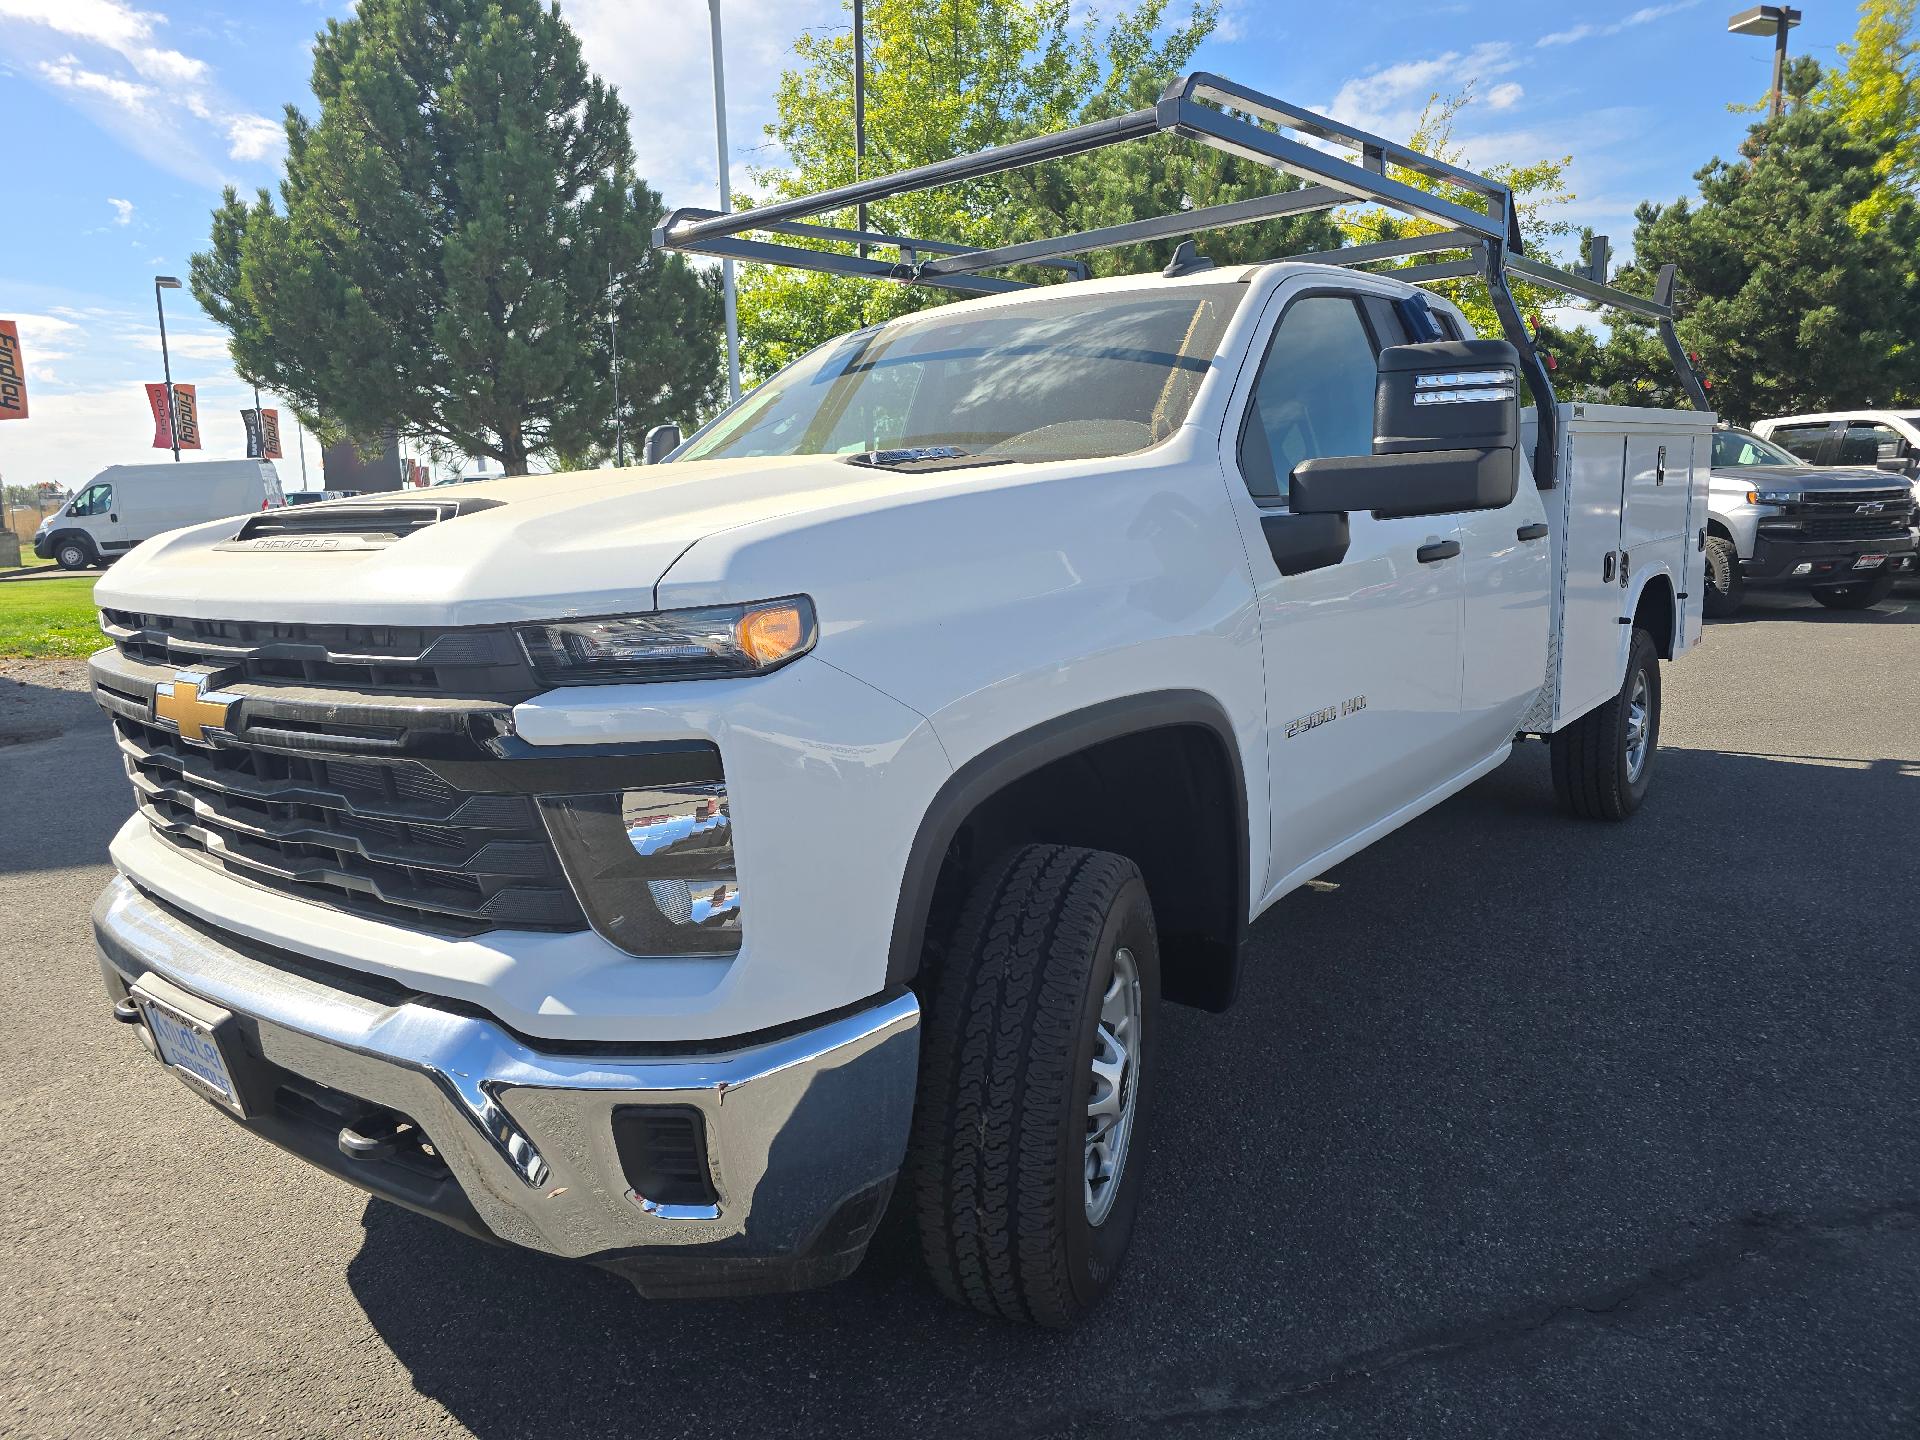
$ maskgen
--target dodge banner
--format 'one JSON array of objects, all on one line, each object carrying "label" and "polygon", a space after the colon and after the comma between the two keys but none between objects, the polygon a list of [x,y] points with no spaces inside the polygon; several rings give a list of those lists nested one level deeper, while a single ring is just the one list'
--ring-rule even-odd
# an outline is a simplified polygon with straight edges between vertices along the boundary
[{"label": "dodge banner", "polygon": [[28,418],[29,414],[24,362],[16,322],[9,320],[0,320],[0,420]]},{"label": "dodge banner", "polygon": [[153,448],[168,449],[172,448],[172,423],[167,400],[167,386],[163,383],[147,383],[146,388],[154,419],[155,429]]}]

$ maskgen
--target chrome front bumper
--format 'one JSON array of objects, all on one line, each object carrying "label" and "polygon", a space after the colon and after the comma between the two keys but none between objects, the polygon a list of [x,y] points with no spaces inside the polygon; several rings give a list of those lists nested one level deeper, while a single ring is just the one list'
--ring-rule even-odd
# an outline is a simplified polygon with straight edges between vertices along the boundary
[{"label": "chrome front bumper", "polygon": [[[648,1293],[720,1293],[796,1287],[838,1277],[857,1265],[903,1158],[916,1080],[919,1013],[911,992],[805,1030],[714,1054],[546,1054],[486,1018],[335,979],[286,955],[206,930],[117,876],[95,905],[93,919],[110,997],[128,1019],[127,991],[148,975],[233,1013],[250,1064],[264,1077],[242,1123],[352,1182],[490,1238],[618,1268]],[[385,1181],[377,1167],[342,1153],[329,1136],[299,1129],[279,1098],[301,1083],[411,1119],[452,1174],[441,1195]],[[613,1140],[613,1112],[623,1106],[687,1106],[701,1114],[716,1204],[656,1205],[629,1185]]]}]

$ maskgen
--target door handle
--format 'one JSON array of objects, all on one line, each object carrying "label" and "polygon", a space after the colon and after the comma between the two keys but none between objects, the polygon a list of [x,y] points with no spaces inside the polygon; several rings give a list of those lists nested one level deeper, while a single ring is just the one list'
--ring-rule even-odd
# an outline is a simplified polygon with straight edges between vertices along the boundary
[{"label": "door handle", "polygon": [[110,523],[117,523],[118,517],[116,512],[110,512],[108,516]]},{"label": "door handle", "polygon": [[1535,523],[1518,527],[1516,534],[1518,540],[1523,542],[1535,540],[1546,537],[1549,533],[1549,526],[1544,523]]},{"label": "door handle", "polygon": [[1416,550],[1417,561],[1422,564],[1433,563],[1460,555],[1461,547],[1457,541],[1448,540],[1422,545]]}]

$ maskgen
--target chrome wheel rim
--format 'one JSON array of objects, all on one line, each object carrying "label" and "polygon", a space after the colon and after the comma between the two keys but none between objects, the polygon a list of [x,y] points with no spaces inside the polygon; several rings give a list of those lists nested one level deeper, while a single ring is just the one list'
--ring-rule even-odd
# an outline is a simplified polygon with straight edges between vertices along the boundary
[{"label": "chrome wheel rim", "polygon": [[1651,708],[1649,687],[1645,670],[1636,670],[1628,702],[1626,733],[1626,757],[1629,782],[1637,782],[1645,766],[1650,747]]},{"label": "chrome wheel rim", "polygon": [[1084,1208],[1090,1225],[1100,1226],[1111,1212],[1120,1187],[1137,1100],[1142,1033],[1140,985],[1137,962],[1130,948],[1118,947],[1113,955],[1111,979],[1102,997],[1090,1070],[1083,1177]]}]

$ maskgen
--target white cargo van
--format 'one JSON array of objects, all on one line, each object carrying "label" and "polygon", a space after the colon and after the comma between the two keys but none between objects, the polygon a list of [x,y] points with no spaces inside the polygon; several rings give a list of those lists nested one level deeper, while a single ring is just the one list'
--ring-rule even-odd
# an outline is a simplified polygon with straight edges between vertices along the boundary
[{"label": "white cargo van", "polygon": [[41,558],[56,559],[63,568],[80,569],[106,563],[145,540],[190,524],[282,506],[285,502],[277,472],[270,461],[232,460],[111,466],[102,471],[63,508],[43,521],[34,538],[34,550]]}]

